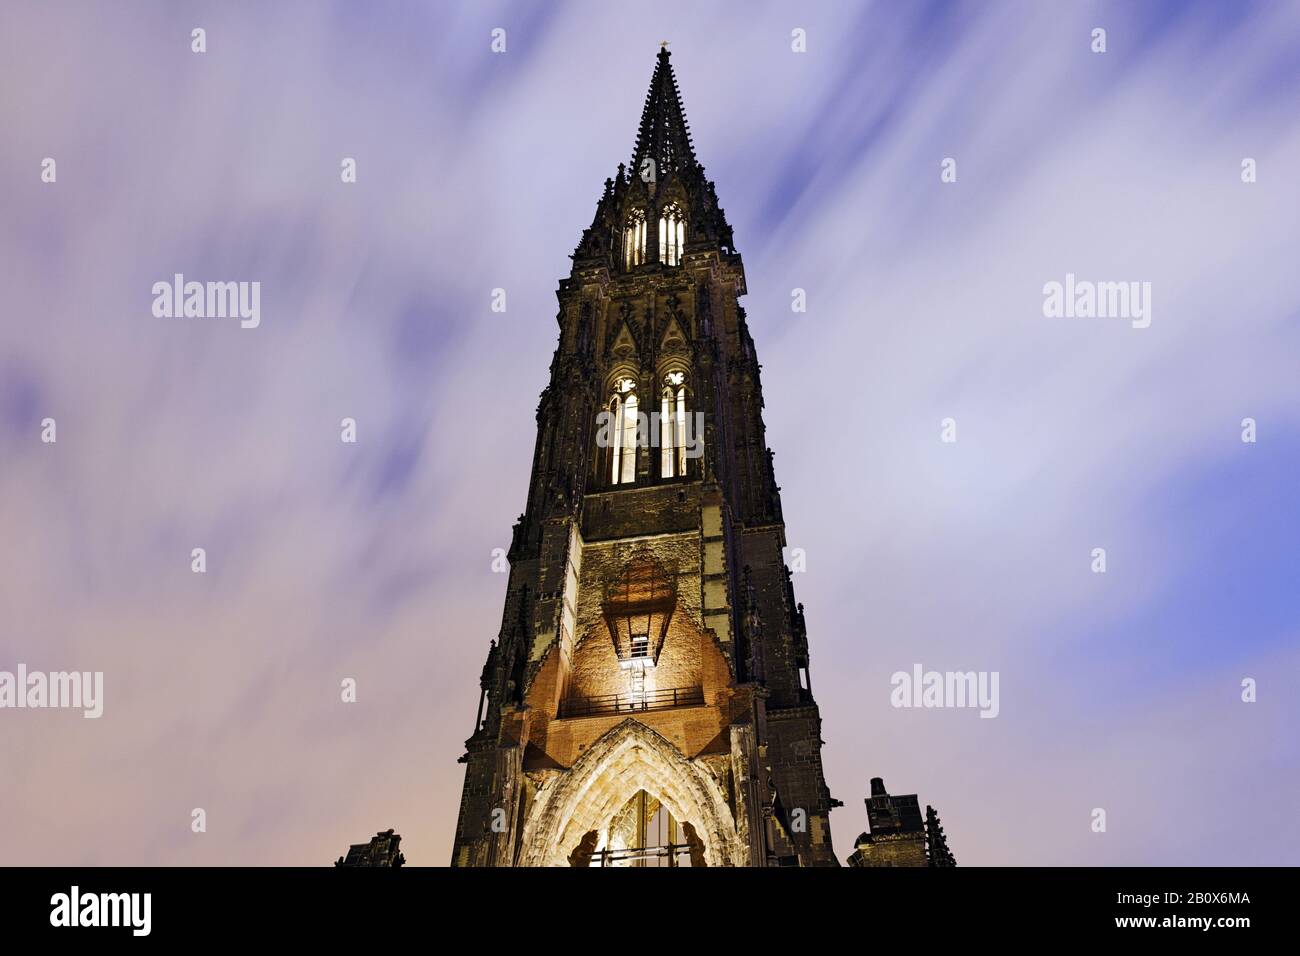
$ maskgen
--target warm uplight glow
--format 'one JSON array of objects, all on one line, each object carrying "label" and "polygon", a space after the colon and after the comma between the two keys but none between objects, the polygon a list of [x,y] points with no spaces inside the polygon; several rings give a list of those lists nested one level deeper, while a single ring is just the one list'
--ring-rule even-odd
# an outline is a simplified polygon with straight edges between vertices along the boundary
[{"label": "warm uplight glow", "polygon": [[612,417],[614,442],[612,447],[610,475],[610,484],[631,483],[635,481],[638,400],[635,391],[635,382],[628,377],[615,382],[615,393],[610,402],[609,409]]},{"label": "warm uplight glow", "polygon": [[627,668],[628,678],[628,699],[633,706],[643,703],[646,698],[646,661],[643,657],[626,663],[632,665]]},{"label": "warm uplight glow", "polygon": [[686,404],[685,372],[674,371],[665,376],[661,399],[660,423],[661,461],[661,477],[679,477],[686,475],[686,450],[685,446]]},{"label": "warm uplight glow", "polygon": [[688,867],[692,865],[689,847],[683,826],[674,818],[668,807],[646,791],[640,789],[609,822],[606,828],[596,832],[597,838],[596,848],[589,865],[593,867],[609,867],[632,868]]},{"label": "warm uplight glow", "polygon": [[680,207],[674,203],[664,208],[659,221],[659,262],[672,266],[680,265],[685,236],[684,214]]},{"label": "warm uplight glow", "polygon": [[645,263],[646,241],[647,234],[645,214],[639,210],[634,210],[629,217],[624,232],[624,267],[629,270]]}]

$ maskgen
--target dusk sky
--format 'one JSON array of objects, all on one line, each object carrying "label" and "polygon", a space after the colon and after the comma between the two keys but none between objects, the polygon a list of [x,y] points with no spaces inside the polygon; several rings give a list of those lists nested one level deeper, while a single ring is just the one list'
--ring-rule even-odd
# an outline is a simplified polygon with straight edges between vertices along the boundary
[{"label": "dusk sky", "polygon": [[[659,43],[667,39],[698,155],[736,232],[790,546],[807,554],[793,587],[807,614],[812,686],[821,708],[836,855],[842,862],[863,830],[870,777],[937,807],[959,865],[1300,864],[1300,5],[1292,3],[202,3],[9,2],[0,22],[0,669],[103,671],[105,712],[0,709],[0,864],[324,865],[379,830],[395,827],[410,865],[448,864],[483,659],[499,628],[507,577],[491,568],[525,502],[540,394],[557,339],[555,288],[610,176],[628,162]],[[891,674],[914,667],[1000,673],[1000,714],[891,707]],[[152,285],[179,273],[196,280],[261,282],[261,324],[154,316]],[[1151,283],[1149,328],[1112,318],[1046,318],[1043,286],[1066,278]],[[340,182],[342,158],[357,159],[357,183]],[[357,420],[357,443],[339,441],[344,417]],[[342,679],[357,680],[357,703],[340,701]],[[1093,548],[1106,548],[1107,573],[1092,573]],[[207,53],[191,52],[193,28],[206,29]],[[191,572],[191,549],[202,547],[208,572]],[[57,442],[41,442],[43,419],[57,420]],[[507,312],[491,311],[492,289],[506,289]],[[192,809],[206,810],[207,832],[191,832]],[[1092,832],[1093,808],[1106,809],[1107,833]],[[943,419],[956,420],[957,442],[939,440]]]}]

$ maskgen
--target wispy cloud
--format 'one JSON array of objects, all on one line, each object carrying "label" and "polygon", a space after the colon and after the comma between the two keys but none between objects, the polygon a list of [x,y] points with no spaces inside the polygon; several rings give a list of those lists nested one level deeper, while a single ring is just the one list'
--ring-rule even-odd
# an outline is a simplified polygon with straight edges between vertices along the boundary
[{"label": "wispy cloud", "polygon": [[[660,4],[635,16],[589,4],[188,7],[17,4],[0,15],[2,106],[0,274],[8,299],[0,337],[0,664],[105,671],[105,717],[33,711],[0,715],[0,838],[10,863],[322,863],[378,828],[397,827],[413,864],[447,861],[482,659],[498,625],[505,580],[489,568],[524,500],[534,436],[533,412],[555,341],[555,286],[607,177],[628,157],[658,40],[669,39],[697,147],[737,233],[791,543],[809,554],[795,590],[807,609],[830,789],[848,805],[831,819],[841,858],[866,820],[859,802],[872,775],[938,806],[960,863],[1295,863],[1297,612],[1300,297],[1295,284],[1300,14],[1286,5],[815,4],[809,7]],[[1001,716],[890,709],[889,674],[914,663],[1002,672]],[[262,281],[262,327],[153,318],[149,287],[173,275]],[[1153,283],[1152,326],[1043,318],[1041,286],[1066,275]],[[1260,826],[1245,830],[1211,808],[1245,801]],[[1091,834],[1088,812],[1108,807],[1112,832]],[[509,54],[487,53],[492,27],[509,30]],[[358,184],[339,184],[341,157],[358,158]],[[1245,676],[1260,681],[1259,704],[1237,702]],[[358,679],[359,703],[339,704],[341,678]],[[188,52],[194,25],[208,29],[209,53]],[[38,181],[42,157],[58,159],[58,184]],[[209,833],[189,833],[191,808],[208,810]],[[58,419],[58,444],[38,442],[43,417]],[[1094,26],[1108,28],[1108,53],[1088,52]],[[209,573],[190,573],[191,548],[207,548]],[[958,183],[939,184],[939,162],[957,158]],[[1087,570],[1095,546],[1109,551],[1105,577]],[[792,27],[808,30],[809,53],[789,52]],[[341,418],[358,420],[358,444],[339,442]],[[1245,416],[1259,421],[1258,445],[1237,438]],[[789,312],[793,287],[807,289],[809,313]],[[959,423],[955,446],[937,440],[944,417]],[[1244,156],[1258,160],[1259,182],[1239,182]],[[508,312],[489,311],[494,287],[508,289]]]}]

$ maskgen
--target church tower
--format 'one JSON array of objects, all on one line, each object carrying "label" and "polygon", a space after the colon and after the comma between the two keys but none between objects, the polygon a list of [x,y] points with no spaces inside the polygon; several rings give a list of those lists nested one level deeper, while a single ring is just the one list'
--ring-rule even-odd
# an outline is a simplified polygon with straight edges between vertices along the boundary
[{"label": "church tower", "polygon": [[823,778],[819,711],[812,694],[805,623],[782,553],[786,544],[780,499],[764,431],[759,365],[740,299],[746,292],[744,268],[713,185],[697,160],[666,45],[658,54],[630,165],[607,182],[558,291],[558,343],[537,411],[537,438],[526,508],[513,529],[504,617],[482,673],[479,712],[463,758],[466,771],[452,861],[454,866],[834,866],[828,815],[834,805]]}]

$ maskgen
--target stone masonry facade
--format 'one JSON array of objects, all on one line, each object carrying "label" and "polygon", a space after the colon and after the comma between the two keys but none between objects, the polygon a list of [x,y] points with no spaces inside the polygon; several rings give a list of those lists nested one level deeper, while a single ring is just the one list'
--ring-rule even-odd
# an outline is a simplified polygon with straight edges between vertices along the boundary
[{"label": "stone masonry facade", "polygon": [[[714,188],[695,156],[667,49],[656,62],[631,164],[609,180],[557,292],[559,340],[537,411],[537,439],[526,506],[513,531],[502,623],[482,671],[480,710],[464,756],[465,781],[453,851],[453,866],[689,865],[694,866],[837,865],[829,837],[832,800],[821,773],[821,719],[809,678],[809,643],[783,554],[786,541],[780,499],[764,431],[759,363],[740,298],[746,293],[744,267]],[[663,413],[660,429],[637,430],[633,410]]]}]

